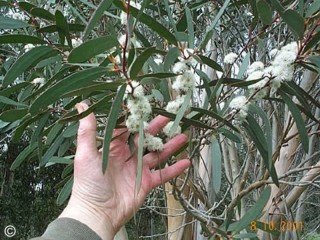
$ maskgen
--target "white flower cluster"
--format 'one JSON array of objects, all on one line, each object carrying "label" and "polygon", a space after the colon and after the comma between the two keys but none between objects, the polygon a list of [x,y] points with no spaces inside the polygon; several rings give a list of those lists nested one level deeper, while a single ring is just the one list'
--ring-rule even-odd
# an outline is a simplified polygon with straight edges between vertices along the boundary
[{"label": "white flower cluster", "polygon": [[233,64],[236,60],[238,57],[238,55],[236,53],[232,52],[228,53],[224,58],[224,63],[229,64]]},{"label": "white flower cluster", "polygon": [[275,92],[281,85],[282,81],[288,81],[292,79],[294,74],[294,68],[293,64],[297,56],[298,50],[298,46],[296,42],[293,42],[286,45],[279,50],[275,49],[270,51],[270,56],[274,56],[274,60],[272,61],[270,66],[266,67],[264,65],[262,62],[255,62],[251,64],[247,71],[248,76],[246,80],[253,80],[262,79],[256,83],[249,86],[248,88],[254,90],[263,90],[259,92],[256,96],[258,99],[263,97],[267,94],[268,90],[265,86],[270,82],[272,91]]},{"label": "white flower cluster", "polygon": [[24,47],[25,52],[27,52],[31,50],[31,49],[35,47],[35,45],[31,44],[26,44]]},{"label": "white flower cluster", "polygon": [[[146,129],[149,127],[148,121],[152,111],[151,105],[148,99],[145,95],[143,86],[138,82],[134,81],[130,81],[127,86],[124,97],[127,101],[127,107],[130,113],[126,121],[126,125],[129,132],[134,133],[138,132],[141,124],[143,124],[143,128]],[[161,139],[153,136],[149,134],[146,134],[145,137],[144,147],[151,151],[161,151],[163,148],[163,144]]]},{"label": "white flower cluster", "polygon": [[82,39],[78,38],[74,38],[71,40],[73,48],[75,48],[79,46],[83,43]]},{"label": "white flower cluster", "polygon": [[229,106],[233,111],[234,112],[238,112],[238,114],[237,114],[240,120],[241,121],[242,121],[247,117],[248,113],[249,104],[247,98],[244,96],[237,96],[230,102]]},{"label": "white flower cluster", "polygon": [[34,81],[30,82],[35,85],[40,85],[40,86],[44,85],[45,81],[45,78],[36,78],[32,80]]}]

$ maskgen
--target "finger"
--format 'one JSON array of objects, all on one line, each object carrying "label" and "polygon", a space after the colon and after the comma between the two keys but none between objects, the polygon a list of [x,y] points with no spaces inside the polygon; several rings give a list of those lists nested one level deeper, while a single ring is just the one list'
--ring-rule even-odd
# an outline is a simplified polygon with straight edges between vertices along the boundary
[{"label": "finger", "polygon": [[126,143],[128,140],[130,134],[128,130],[125,128],[118,128],[119,129],[115,129],[113,132],[113,138],[114,138],[121,141]]},{"label": "finger", "polygon": [[155,135],[160,132],[162,128],[166,126],[166,125],[170,120],[169,118],[159,115],[151,121],[146,132],[152,135]]},{"label": "finger", "polygon": [[[87,156],[93,157],[97,154],[96,135],[96,119],[93,113],[92,113],[80,120],[79,129],[78,127],[77,144],[77,155],[82,156],[80,157]],[[79,113],[81,113],[88,109],[88,106],[84,103],[77,103],[76,107]]]},{"label": "finger", "polygon": [[159,170],[153,172],[151,176],[151,187],[154,188],[182,174],[191,164],[189,160],[185,159],[183,159],[170,166],[163,169],[159,169]]},{"label": "finger", "polygon": [[160,152],[151,152],[145,155],[144,158],[144,162],[148,165],[150,169],[153,168],[157,167],[161,162],[165,160],[173,154],[182,147],[184,146],[188,139],[186,135],[182,134],[179,134],[164,145],[164,149]]}]

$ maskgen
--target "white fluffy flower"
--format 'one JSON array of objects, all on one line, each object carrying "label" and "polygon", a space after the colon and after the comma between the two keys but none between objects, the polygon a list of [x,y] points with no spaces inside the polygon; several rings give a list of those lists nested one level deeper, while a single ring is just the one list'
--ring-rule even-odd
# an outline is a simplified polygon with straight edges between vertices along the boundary
[{"label": "white fluffy flower", "polygon": [[252,72],[247,78],[246,80],[256,80],[262,78],[264,76],[264,72],[259,70]]},{"label": "white fluffy flower", "polygon": [[297,42],[292,42],[286,45],[281,48],[281,51],[284,51],[293,52],[297,54],[298,52],[298,46]]},{"label": "white fluffy flower", "polygon": [[76,38],[71,40],[73,48],[75,48],[81,45],[83,42],[80,38]]},{"label": "white fluffy flower", "polygon": [[249,106],[247,100],[248,99],[244,96],[237,96],[230,102],[229,106],[231,109],[238,110],[238,116],[241,121],[245,119],[246,118],[248,114],[248,110]]},{"label": "white fluffy flower", "polygon": [[233,64],[238,57],[239,56],[235,53],[231,52],[230,53],[226,55],[224,59],[224,63],[229,64]]},{"label": "white fluffy flower", "polygon": [[152,109],[151,105],[149,101],[146,97],[142,97],[140,98],[132,98],[128,99],[127,106],[129,110],[132,115],[135,115],[136,118],[141,119],[148,119],[152,111]]},{"label": "white fluffy flower", "polygon": [[184,101],[185,97],[185,95],[184,95],[180,97],[178,97],[174,100],[169,102],[166,107],[166,111],[172,113],[176,114],[180,108]]},{"label": "white fluffy flower", "polygon": [[263,71],[264,67],[264,66],[263,62],[259,61],[255,61],[257,62],[254,62],[249,66],[247,70],[247,74],[249,75],[254,72],[257,71]]},{"label": "white fluffy flower", "polygon": [[127,95],[132,95],[133,97],[138,98],[144,97],[144,89],[143,87],[139,82],[135,81],[131,81],[129,85],[128,83],[127,85],[125,93],[124,98],[126,98],[129,96]]},{"label": "white fluffy flower", "polygon": [[240,109],[244,107],[246,104],[247,106],[247,98],[244,96],[238,96],[233,99],[232,100],[229,105],[230,108],[235,109]]},{"label": "white fluffy flower", "polygon": [[171,133],[171,129],[174,123],[173,121],[170,121],[163,129],[164,134],[170,138],[171,138],[181,133],[181,128],[178,124],[178,126],[175,131]]},{"label": "white fluffy flower", "polygon": [[32,80],[34,81],[30,82],[35,85],[43,85],[45,82],[45,78],[36,78]]},{"label": "white fluffy flower", "polygon": [[279,50],[275,48],[276,49],[272,49],[269,53],[269,55],[272,59],[273,58],[279,53]]},{"label": "white fluffy flower", "polygon": [[[129,115],[126,121],[126,126],[127,128],[130,133],[134,133],[138,132],[140,127],[141,119],[139,118],[135,115]],[[148,127],[149,126],[147,122],[145,121],[143,121],[144,126],[143,126],[145,131]]]},{"label": "white fluffy flower", "polygon": [[186,63],[182,62],[178,61],[180,62],[175,63],[172,68],[172,72],[177,74],[178,73],[182,73],[186,71],[187,69],[188,71],[188,65],[187,67]]},{"label": "white fluffy flower", "polygon": [[191,71],[185,71],[183,74],[178,76],[172,86],[172,88],[179,92],[182,91],[186,92],[189,90],[193,90],[195,86],[196,80],[195,74]]},{"label": "white fluffy flower", "polygon": [[24,47],[25,52],[27,52],[36,46],[32,44],[26,44]]},{"label": "white fluffy flower", "polygon": [[148,149],[148,151],[162,151],[164,147],[163,143],[161,138],[152,136],[152,135],[146,133],[145,136],[144,143],[144,147]]}]

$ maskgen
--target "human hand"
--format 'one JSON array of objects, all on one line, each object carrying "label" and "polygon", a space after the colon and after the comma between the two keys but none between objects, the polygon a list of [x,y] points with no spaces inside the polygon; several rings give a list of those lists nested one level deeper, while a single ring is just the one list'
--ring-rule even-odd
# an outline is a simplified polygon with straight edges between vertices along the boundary
[{"label": "human hand", "polygon": [[[77,142],[77,149],[74,162],[74,184],[70,200],[67,207],[59,217],[65,217],[74,218],[87,225],[99,235],[103,239],[112,239],[116,232],[130,219],[143,203],[148,193],[154,188],[171,179],[180,175],[184,170],[190,166],[189,160],[181,160],[170,166],[163,169],[153,170],[156,167],[163,161],[169,157],[186,143],[187,137],[182,134],[176,136],[164,145],[164,149],[160,152],[151,152],[144,155],[143,161],[141,187],[139,192],[136,187],[137,163],[137,155],[131,152],[127,143],[129,135],[129,132],[125,129],[116,129],[113,134],[115,138],[110,145],[109,161],[105,175],[102,171],[102,150],[97,150],[96,139],[96,120],[94,114],[90,115],[80,120]],[[151,135],[155,135],[167,124],[169,120],[161,115],[152,120],[147,130]],[[80,114],[89,107],[84,103],[80,103],[75,106]],[[138,135],[133,142],[137,143]]]}]

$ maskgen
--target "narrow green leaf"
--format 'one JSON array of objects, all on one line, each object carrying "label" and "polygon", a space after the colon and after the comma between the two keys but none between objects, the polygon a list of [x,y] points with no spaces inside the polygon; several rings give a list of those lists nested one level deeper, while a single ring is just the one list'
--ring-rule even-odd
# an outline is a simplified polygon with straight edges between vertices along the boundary
[{"label": "narrow green leaf", "polygon": [[44,44],[47,42],[37,37],[32,36],[28,35],[16,34],[6,34],[4,35],[0,35],[0,44],[11,43],[20,43],[29,44],[27,43],[36,44]]},{"label": "narrow green leaf", "polygon": [[96,68],[92,68],[80,71],[66,77],[49,88],[40,95],[32,104],[29,110],[30,113],[34,114],[40,110],[46,107],[61,98],[61,96],[69,92],[82,87],[90,86],[93,82],[93,81],[98,79],[106,73],[107,69],[102,67],[98,67]]},{"label": "narrow green leaf", "polygon": [[5,122],[13,122],[21,119],[27,114],[28,110],[26,109],[16,109],[12,110],[9,110],[5,111],[0,114],[0,120],[1,120]]},{"label": "narrow green leaf", "polygon": [[59,193],[59,194],[56,201],[58,205],[62,205],[69,197],[71,193],[73,185],[73,177],[74,176],[70,177],[68,181],[65,184]]},{"label": "narrow green leaf", "polygon": [[4,104],[16,106],[21,107],[28,107],[28,105],[21,103],[15,101],[11,99],[4,96],[1,96],[0,94],[0,103],[4,103]]},{"label": "narrow green leaf", "polygon": [[304,47],[304,52],[306,52],[311,49],[318,44],[319,44],[320,40],[320,31],[318,32],[312,36],[311,40],[309,40],[306,44],[305,49]]},{"label": "narrow green leaf", "polygon": [[319,11],[320,11],[320,1],[315,0],[314,2],[310,4],[306,12],[306,17],[310,17],[311,16]]},{"label": "narrow green leaf", "polygon": [[28,27],[31,26],[28,23],[23,21],[11,18],[4,16],[0,16],[0,29],[16,29]]},{"label": "narrow green leaf", "polygon": [[64,141],[63,134],[62,132],[61,134],[57,136],[53,143],[48,149],[45,153],[40,161],[40,166],[44,166],[49,160],[51,158],[52,158],[59,148],[63,142]]},{"label": "narrow green leaf", "polygon": [[69,46],[72,47],[71,37],[69,31],[69,26],[66,19],[65,18],[63,14],[63,13],[56,9],[55,16],[56,25],[60,40],[60,42],[63,46],[65,43],[65,38],[67,41]]},{"label": "narrow green leaf", "polygon": [[65,138],[68,138],[76,135],[79,127],[79,123],[77,122],[78,123],[74,123],[68,126],[64,131],[62,136]]},{"label": "narrow green leaf", "polygon": [[259,115],[263,122],[263,123],[265,130],[265,136],[267,149],[267,153],[268,155],[267,160],[269,164],[268,167],[269,165],[268,169],[271,169],[272,163],[273,165],[272,156],[272,131],[269,119],[265,112],[258,106],[254,104],[250,104],[249,110]]},{"label": "narrow green leaf", "polygon": [[232,237],[235,239],[248,239],[257,238],[257,233],[240,233],[242,234],[237,234]]},{"label": "narrow green leaf", "polygon": [[213,111],[210,111],[205,109],[192,107],[191,110],[194,111],[207,115],[223,123],[227,126],[234,130],[235,132],[239,132],[239,130],[232,125],[234,124],[232,124],[226,120],[224,118]]},{"label": "narrow green leaf", "polygon": [[296,123],[303,149],[307,154],[309,146],[309,141],[308,134],[307,132],[305,123],[297,106],[296,105],[287,94],[281,91],[279,91],[280,94],[282,98],[287,105]]},{"label": "narrow green leaf", "polygon": [[139,130],[138,145],[138,157],[137,168],[136,183],[137,191],[139,192],[141,187],[142,177],[143,165],[143,161],[144,143],[144,126],[143,119],[141,119],[140,122]]},{"label": "narrow green leaf", "polygon": [[130,68],[130,77],[133,79],[135,79],[138,75],[143,66],[149,58],[150,57],[155,53],[157,52],[156,48],[154,47],[150,47],[152,48],[148,48],[139,55],[132,64]]},{"label": "narrow green leaf", "polygon": [[141,75],[137,77],[136,78],[137,81],[141,81],[146,78],[155,78],[159,79],[166,78],[176,77],[177,75],[178,74],[170,73],[151,73],[153,74],[149,74]]},{"label": "narrow green leaf", "polygon": [[54,140],[58,134],[60,134],[62,130],[64,127],[64,125],[63,124],[55,123],[52,127],[48,135],[47,134],[47,139],[46,143],[47,145],[51,145]]},{"label": "narrow green leaf", "polygon": [[270,5],[264,0],[258,0],[257,3],[257,10],[260,16],[263,23],[263,24],[267,25],[271,25],[273,21],[272,16],[272,11]]},{"label": "narrow green leaf", "polygon": [[248,52],[245,57],[244,60],[243,60],[238,73],[237,78],[238,79],[239,79],[243,78],[244,75],[247,70],[248,67],[250,62],[250,52]]},{"label": "narrow green leaf", "polygon": [[90,40],[73,49],[68,57],[68,62],[73,63],[79,63],[84,62],[99,54],[103,53],[112,48],[118,46],[118,41],[116,37],[112,36],[104,36],[94,39]]},{"label": "narrow green leaf", "polygon": [[185,7],[185,11],[187,20],[188,36],[188,47],[192,49],[194,48],[194,40],[195,39],[194,32],[194,26],[193,21],[192,14],[189,8],[187,7]]},{"label": "narrow green leaf", "polygon": [[311,63],[317,67],[317,70],[320,74],[320,56],[314,55],[316,56],[310,56],[308,59]]},{"label": "narrow green leaf", "polygon": [[248,227],[252,221],[256,220],[260,217],[259,216],[263,214],[263,210],[269,199],[271,192],[271,187],[269,186],[267,186],[263,191],[260,196],[260,197],[254,206],[250,208],[244,216],[236,223],[235,228],[233,231],[234,233],[238,233],[242,230]]},{"label": "narrow green leaf", "polygon": [[257,148],[263,160],[263,162],[265,166],[268,170],[273,181],[278,187],[279,185],[279,181],[273,164],[270,165],[270,161],[269,159],[267,141],[264,135],[262,130],[259,125],[251,114],[250,113],[247,117],[247,122],[243,122],[243,125],[246,131],[253,141]]},{"label": "narrow green leaf", "polygon": [[[218,13],[215,17],[213,21],[209,27],[207,28],[207,32],[205,37],[204,40],[207,39],[207,35],[213,34],[212,33],[211,31],[216,27],[216,23],[217,24],[224,13],[226,9],[231,1],[232,0],[226,0],[223,5],[220,9]],[[203,46],[204,44],[202,43],[199,45]]]},{"label": "narrow green leaf", "polygon": [[13,171],[17,169],[23,162],[23,161],[27,160],[28,156],[34,152],[38,145],[37,142],[26,147],[17,157],[12,164],[10,168],[11,171]]},{"label": "narrow green leaf", "polygon": [[14,64],[11,67],[5,76],[3,80],[3,87],[7,87],[10,84],[15,81],[15,79],[21,75],[22,73],[38,63],[42,60],[56,55],[58,54],[58,52],[50,47],[46,46],[40,46],[32,49],[27,52],[16,60]]},{"label": "narrow green leaf", "polygon": [[[38,32],[41,33],[53,33],[58,31],[58,29],[57,25],[49,25],[51,26],[47,26],[39,29]],[[69,31],[72,32],[82,32],[85,28],[85,26],[80,24],[68,24]]]},{"label": "narrow green leaf", "polygon": [[39,141],[39,137],[42,137],[43,131],[45,127],[48,122],[48,120],[51,114],[50,112],[46,112],[41,118],[36,125],[36,129],[32,133],[30,142],[32,143],[38,141]]},{"label": "narrow green leaf", "polygon": [[237,143],[241,143],[242,142],[241,137],[239,134],[236,134],[232,132],[225,128],[220,128],[216,131],[219,133],[223,135],[232,141]]},{"label": "narrow green leaf", "polygon": [[[199,55],[196,56],[199,57],[201,60],[201,62],[199,62],[205,64],[213,69],[217,70],[218,71],[223,72],[223,69],[222,68],[218,63],[211,59],[205,56]],[[197,58],[196,59],[197,61]]]},{"label": "narrow green leaf", "polygon": [[104,11],[108,10],[111,6],[114,0],[102,0],[99,4],[97,8],[92,15],[88,23],[84,32],[84,38],[86,38],[94,27],[95,27],[101,17],[103,16],[104,12]]},{"label": "narrow green leaf", "polygon": [[164,71],[169,71],[171,66],[173,65],[176,60],[181,54],[180,50],[178,48],[174,47],[175,48],[170,48],[165,58],[164,63]]},{"label": "narrow green leaf", "polygon": [[212,179],[213,189],[216,194],[218,194],[220,190],[221,186],[222,172],[221,165],[222,167],[222,156],[220,148],[219,142],[216,137],[213,137],[212,136],[210,145],[211,149],[212,171]]},{"label": "narrow green leaf", "polygon": [[193,91],[189,90],[186,95],[184,99],[184,101],[177,113],[176,117],[172,126],[170,130],[169,135],[173,135],[174,131],[175,132],[179,125],[181,120],[183,117],[186,111],[190,106],[190,103],[192,95],[192,92]]},{"label": "narrow green leaf", "polygon": [[31,9],[31,14],[34,16],[50,21],[55,21],[55,16],[50,12],[49,11],[42,8],[41,8],[36,7]]},{"label": "narrow green leaf", "polygon": [[[171,44],[177,45],[177,41],[175,37],[171,32],[167,30],[168,29],[158,22],[153,18],[149,16],[144,13],[141,13],[140,20],[140,21],[146,25],[152,30],[160,35],[160,36],[164,38]],[[121,9],[122,11],[126,11],[126,9],[124,3],[120,1],[114,1],[114,5]],[[136,18],[139,14],[139,10],[131,6],[130,7],[130,12],[132,16]]]},{"label": "narrow green leaf", "polygon": [[298,39],[302,39],[304,35],[305,26],[304,19],[300,14],[295,11],[291,9],[288,9],[281,15],[283,19],[288,25],[289,27],[298,38]]},{"label": "narrow green leaf", "polygon": [[112,105],[108,119],[107,125],[106,126],[104,139],[103,146],[103,155],[102,168],[103,172],[105,172],[107,168],[109,157],[109,149],[110,143],[112,139],[113,131],[116,125],[119,112],[120,112],[122,106],[124,93],[126,88],[126,84],[125,84],[120,87],[120,88],[118,92]]},{"label": "narrow green leaf", "polygon": [[62,157],[53,157],[48,160],[48,164],[51,163],[66,164],[72,164],[74,162],[73,159]]}]

